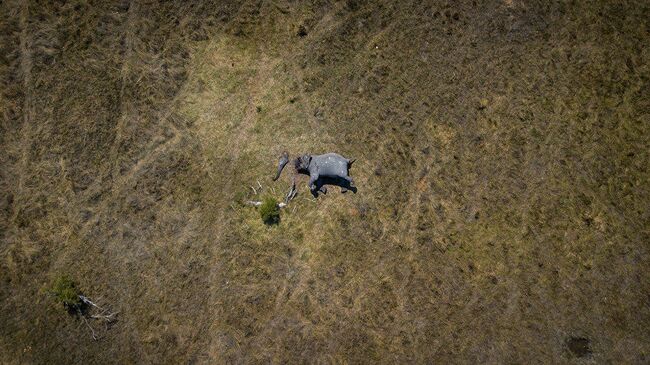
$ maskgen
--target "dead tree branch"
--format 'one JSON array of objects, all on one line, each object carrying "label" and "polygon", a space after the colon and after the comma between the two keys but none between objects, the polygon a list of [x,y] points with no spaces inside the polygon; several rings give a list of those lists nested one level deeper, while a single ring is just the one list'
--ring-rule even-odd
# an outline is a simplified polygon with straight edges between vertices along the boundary
[{"label": "dead tree branch", "polygon": [[117,314],[120,312],[112,312],[99,306],[87,297],[82,295],[78,295],[79,299],[85,304],[100,311],[98,314],[90,314],[82,312],[81,308],[77,309],[78,313],[82,318],[87,327],[90,329],[93,340],[98,340],[99,338],[93,327],[91,325],[88,320],[88,318],[99,320],[103,322],[107,328],[110,323],[111,323],[117,320]]},{"label": "dead tree branch", "polygon": [[82,319],[88,328],[90,329],[93,340],[97,341],[98,339],[98,338],[95,331],[91,325],[88,322],[87,318],[81,313],[80,314],[80,315]]}]

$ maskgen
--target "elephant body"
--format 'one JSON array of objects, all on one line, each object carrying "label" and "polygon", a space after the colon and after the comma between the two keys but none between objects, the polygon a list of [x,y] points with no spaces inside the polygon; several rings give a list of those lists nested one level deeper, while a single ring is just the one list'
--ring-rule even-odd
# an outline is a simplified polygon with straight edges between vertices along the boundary
[{"label": "elephant body", "polygon": [[318,190],[317,187],[317,182],[321,177],[330,180],[336,180],[353,184],[353,180],[349,175],[349,169],[351,161],[340,155],[335,153],[326,153],[328,154],[316,155],[311,156],[307,169],[310,177],[309,186],[312,191]]}]

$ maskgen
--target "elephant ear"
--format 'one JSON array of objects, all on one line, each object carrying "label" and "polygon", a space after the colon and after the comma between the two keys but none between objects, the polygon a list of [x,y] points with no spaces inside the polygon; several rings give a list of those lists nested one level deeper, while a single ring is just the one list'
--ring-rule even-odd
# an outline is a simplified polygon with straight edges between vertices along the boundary
[{"label": "elephant ear", "polygon": [[302,161],[302,165],[305,171],[310,171],[310,165],[312,160],[312,156],[310,155],[304,155]]},{"label": "elephant ear", "polygon": [[306,154],[296,158],[294,161],[296,171],[303,173],[307,172],[312,158],[311,155]]}]

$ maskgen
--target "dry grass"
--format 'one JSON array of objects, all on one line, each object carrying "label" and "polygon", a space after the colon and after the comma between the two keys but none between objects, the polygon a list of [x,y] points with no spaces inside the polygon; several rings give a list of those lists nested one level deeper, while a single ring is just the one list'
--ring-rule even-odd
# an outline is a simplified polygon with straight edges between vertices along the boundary
[{"label": "dry grass", "polygon": [[[650,131],[649,6],[644,2],[599,1],[586,4],[550,4],[541,1],[383,2],[163,2],[33,2],[13,0],[0,4],[0,109],[0,363],[302,363],[568,363],[647,363],[650,355],[650,271],[649,161]],[[275,161],[284,148],[293,153],[335,151],[357,159],[352,172],[360,192],[339,195],[337,188],[315,202],[304,185],[276,227],[264,225],[255,209],[238,204],[259,180],[265,193],[280,198],[290,185],[287,177],[271,183]],[[80,322],[66,315],[41,291],[54,277],[67,273],[86,294],[109,304],[120,313],[119,321],[94,343]]]}]

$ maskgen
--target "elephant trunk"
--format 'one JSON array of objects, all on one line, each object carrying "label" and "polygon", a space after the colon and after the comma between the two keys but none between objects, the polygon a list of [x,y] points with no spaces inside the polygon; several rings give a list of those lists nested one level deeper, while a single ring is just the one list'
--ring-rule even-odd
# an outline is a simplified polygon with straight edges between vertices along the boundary
[{"label": "elephant trunk", "polygon": [[280,176],[284,168],[289,161],[289,157],[287,151],[283,152],[279,160],[276,176],[273,179],[273,181],[276,181]]}]

